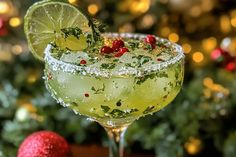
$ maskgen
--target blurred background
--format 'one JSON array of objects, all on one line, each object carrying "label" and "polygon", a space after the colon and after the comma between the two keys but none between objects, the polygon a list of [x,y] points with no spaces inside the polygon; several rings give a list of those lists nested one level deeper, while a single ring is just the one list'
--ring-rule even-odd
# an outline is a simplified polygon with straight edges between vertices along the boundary
[{"label": "blurred background", "polygon": [[[159,157],[204,157],[208,156],[215,157],[235,157],[236,151],[236,34],[236,0],[230,0],[106,0],[69,0],[69,2],[87,10],[90,15],[99,19],[109,26],[107,31],[130,32],[136,32],[157,35],[179,44],[183,47],[186,57],[186,71],[183,89],[174,101],[168,107],[154,115],[143,118],[131,125],[127,132],[126,139],[126,151],[145,154],[154,154]],[[88,121],[84,117],[73,114],[70,110],[63,108],[54,101],[46,90],[42,79],[43,65],[30,54],[24,35],[23,26],[23,19],[27,8],[38,0],[0,0],[0,157],[11,157],[16,156],[17,148],[27,135],[38,130],[52,130],[61,134],[72,144],[84,145],[95,144],[106,146],[108,145],[107,137],[104,130],[98,124]]]}]

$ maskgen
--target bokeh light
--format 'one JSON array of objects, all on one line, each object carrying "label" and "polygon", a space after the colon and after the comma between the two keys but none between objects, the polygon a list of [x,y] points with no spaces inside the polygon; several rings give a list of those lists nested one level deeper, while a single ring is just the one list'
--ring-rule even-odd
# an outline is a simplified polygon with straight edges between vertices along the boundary
[{"label": "bokeh light", "polygon": [[18,17],[12,17],[9,21],[9,25],[13,27],[16,27],[20,26],[21,22],[21,19]]},{"label": "bokeh light", "polygon": [[170,38],[168,39],[172,42],[176,42],[175,43],[179,41],[179,35],[176,33],[171,33],[168,38]]},{"label": "bokeh light", "polygon": [[195,52],[192,57],[193,61],[197,63],[199,63],[203,61],[204,60],[204,56],[202,52]]},{"label": "bokeh light", "polygon": [[88,11],[91,15],[95,15],[99,10],[99,8],[97,4],[90,4],[88,7]]},{"label": "bokeh light", "polygon": [[6,14],[10,9],[10,7],[7,2],[3,1],[0,1],[0,14]]},{"label": "bokeh light", "polygon": [[217,45],[217,41],[215,37],[209,37],[209,38],[202,40],[202,46],[205,51],[210,52],[214,49],[215,49]]},{"label": "bokeh light", "polygon": [[183,49],[185,54],[187,54],[191,52],[192,48],[190,44],[186,43],[185,43],[181,45],[183,46],[182,47]]}]

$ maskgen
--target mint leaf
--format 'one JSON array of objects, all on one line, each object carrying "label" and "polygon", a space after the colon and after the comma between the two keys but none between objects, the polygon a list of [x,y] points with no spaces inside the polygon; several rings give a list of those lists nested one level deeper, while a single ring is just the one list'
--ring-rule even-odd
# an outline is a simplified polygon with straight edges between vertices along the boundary
[{"label": "mint leaf", "polygon": [[110,108],[111,107],[101,105],[101,108],[104,113],[105,113],[109,112]]},{"label": "mint leaf", "polygon": [[70,36],[70,35],[74,36],[78,39],[79,39],[81,34],[83,33],[81,29],[77,27],[68,27],[70,28],[65,28],[60,30],[64,33],[65,37],[66,38]]}]

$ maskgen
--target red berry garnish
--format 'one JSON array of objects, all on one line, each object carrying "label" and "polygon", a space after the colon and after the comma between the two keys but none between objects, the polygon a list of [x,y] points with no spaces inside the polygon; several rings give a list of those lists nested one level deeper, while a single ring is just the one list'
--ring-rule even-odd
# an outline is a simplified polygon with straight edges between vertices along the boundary
[{"label": "red berry garnish", "polygon": [[89,94],[87,93],[84,94],[85,97],[89,97]]},{"label": "red berry garnish", "polygon": [[123,47],[119,49],[118,53],[115,54],[115,57],[120,57],[125,53],[129,51],[129,49],[124,47]]},{"label": "red berry garnish", "polygon": [[113,53],[114,52],[112,48],[108,46],[103,46],[101,49],[101,53],[108,54]]},{"label": "red berry garnish", "polygon": [[87,63],[86,60],[81,60],[80,63],[81,64],[83,65]]},{"label": "red berry garnish", "polygon": [[147,35],[147,36],[144,40],[145,42],[151,45],[153,49],[156,47],[156,40],[155,36],[151,35]]},{"label": "red berry garnish", "polygon": [[163,59],[159,58],[157,58],[157,61],[165,61]]},{"label": "red berry garnish", "polygon": [[117,39],[113,41],[112,46],[113,50],[115,51],[119,51],[120,48],[124,47],[124,42],[122,40],[118,39]]}]

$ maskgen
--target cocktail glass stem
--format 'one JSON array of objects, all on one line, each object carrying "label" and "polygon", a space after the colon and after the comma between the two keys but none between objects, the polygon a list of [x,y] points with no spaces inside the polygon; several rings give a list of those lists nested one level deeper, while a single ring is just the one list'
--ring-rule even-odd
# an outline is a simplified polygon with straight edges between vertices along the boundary
[{"label": "cocktail glass stem", "polygon": [[116,127],[106,127],[104,126],[105,129],[108,135],[109,139],[109,157],[124,157],[124,136],[128,126]]}]

